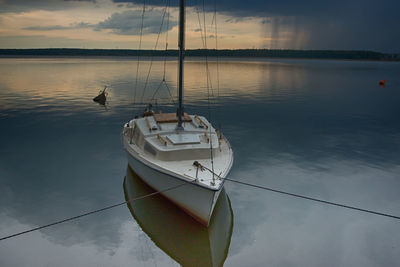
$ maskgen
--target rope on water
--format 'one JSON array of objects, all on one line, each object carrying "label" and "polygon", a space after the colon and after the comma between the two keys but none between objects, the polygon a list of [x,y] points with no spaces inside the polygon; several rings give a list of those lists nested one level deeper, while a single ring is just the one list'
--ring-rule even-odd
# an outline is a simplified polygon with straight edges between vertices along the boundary
[{"label": "rope on water", "polygon": [[[281,194],[287,195],[312,201],[330,205],[344,208],[354,210],[386,217],[388,217],[400,220],[400,216],[398,216],[386,213],[371,210],[343,204],[324,200],[297,194],[283,191],[264,186],[249,183],[241,181],[228,178],[223,178],[219,175],[215,173],[213,174],[223,180],[224,180],[251,187],[265,190]],[[204,166],[197,162],[195,163],[212,173],[212,170]]]},{"label": "rope on water", "polygon": [[61,220],[57,221],[44,225],[27,230],[13,234],[3,237],[0,238],[0,242],[1,241],[21,235],[25,234],[46,228],[52,226],[81,218],[90,215],[97,213],[114,208],[120,206],[139,200],[147,198],[168,191],[172,190],[193,182],[189,181],[158,191],[142,196],[124,201],[116,204],[111,205],[106,207],[91,211],[75,216]]},{"label": "rope on water", "polygon": [[[241,181],[228,178],[222,178],[219,174],[214,173],[214,175],[224,180],[251,187],[273,192],[281,194],[304,199],[325,204],[358,211],[381,216],[395,219],[400,220],[400,216],[390,214],[357,207],[334,202],[315,198],[302,195],[279,190],[264,186],[249,183]],[[0,238],[0,242],[1,241],[32,232],[70,221],[107,210],[149,197],[184,186],[184,185],[197,182],[197,179],[191,181],[187,181],[177,185],[158,191],[139,197],[131,199],[112,205],[99,209],[91,211],[75,216],[44,225],[20,232],[3,237]],[[212,170],[200,164],[200,163],[196,161],[192,164],[202,170],[206,170],[212,173]]]}]

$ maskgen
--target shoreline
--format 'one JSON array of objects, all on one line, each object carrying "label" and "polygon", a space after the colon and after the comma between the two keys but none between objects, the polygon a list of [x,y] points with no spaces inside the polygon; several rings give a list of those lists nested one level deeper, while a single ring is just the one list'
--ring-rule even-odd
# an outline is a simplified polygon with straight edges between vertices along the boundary
[{"label": "shoreline", "polygon": [[[400,62],[399,59],[390,60],[382,59],[358,59],[336,58],[324,58],[290,57],[253,57],[217,56],[208,56],[208,62],[214,62],[218,60],[220,63],[232,61],[253,62],[281,60],[287,60],[300,61],[304,60],[321,61],[336,61],[359,62],[382,62],[393,63]],[[138,57],[130,56],[113,56],[81,55],[13,55],[4,55],[0,54],[0,59],[68,59],[100,59],[109,60],[113,59],[123,61],[127,61],[138,60]],[[205,61],[204,56],[186,56],[184,61]],[[141,56],[140,59],[142,61],[149,61],[153,58],[150,56]],[[155,61],[164,61],[165,57],[161,56],[154,56],[153,59]],[[168,56],[166,59],[168,61],[176,61],[177,57],[172,56]]]},{"label": "shoreline", "polygon": [[[342,50],[284,50],[252,49],[222,50],[208,49],[190,49],[186,51],[186,58],[205,58],[203,57],[234,59],[301,59],[344,60],[371,61],[400,62],[400,54],[389,54],[372,51],[354,50],[350,51]],[[0,49],[0,58],[56,58],[105,58],[116,57],[135,58],[139,57],[144,58],[160,57],[170,59],[175,59],[178,54],[178,50],[138,50],[116,49],[86,49],[64,48],[45,48],[41,49]]]}]

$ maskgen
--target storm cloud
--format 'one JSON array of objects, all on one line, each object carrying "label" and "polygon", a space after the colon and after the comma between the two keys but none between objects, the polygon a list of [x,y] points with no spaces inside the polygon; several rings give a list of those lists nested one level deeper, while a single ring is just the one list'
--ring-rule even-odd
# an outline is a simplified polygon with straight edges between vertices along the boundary
[{"label": "storm cloud", "polygon": [[[285,16],[310,16],[314,17],[319,16],[330,16],[337,17],[345,13],[363,12],[382,13],[390,12],[392,15],[397,12],[392,8],[400,8],[400,2],[393,0],[385,0],[381,1],[373,0],[339,0],[335,1],[319,0],[306,0],[302,1],[294,0],[284,0],[278,1],[266,0],[262,1],[256,0],[249,0],[245,1],[239,0],[218,0],[216,4],[218,12],[229,14],[235,17],[246,17]],[[165,6],[166,0],[146,0],[146,5],[159,6]],[[142,5],[144,0],[112,0],[116,3],[133,3]],[[214,11],[214,0],[204,0],[205,7],[209,11]],[[186,6],[191,6],[195,5],[197,1],[186,1]],[[176,0],[169,3],[173,6],[177,6],[180,1]],[[203,5],[202,0],[197,3]]]},{"label": "storm cloud", "polygon": [[[311,0],[298,1],[294,0],[286,0],[276,1],[266,0],[262,1],[256,0],[217,0],[217,12],[236,18],[255,17],[271,22],[264,24],[266,30],[260,33],[263,37],[273,40],[266,48],[290,48],[313,49],[351,49],[374,50],[386,52],[399,52],[400,42],[400,28],[396,26],[400,24],[400,17],[397,13],[400,8],[400,2],[393,0],[339,0],[335,1]],[[146,5],[161,6],[166,5],[164,0],[147,0]],[[214,0],[205,0],[205,10],[214,11]],[[117,3],[128,3],[144,4],[141,0],[112,0]],[[291,32],[290,38],[282,37],[285,32]],[[195,1],[186,1],[189,6],[195,4]],[[172,1],[171,4],[177,5],[179,1]]]}]

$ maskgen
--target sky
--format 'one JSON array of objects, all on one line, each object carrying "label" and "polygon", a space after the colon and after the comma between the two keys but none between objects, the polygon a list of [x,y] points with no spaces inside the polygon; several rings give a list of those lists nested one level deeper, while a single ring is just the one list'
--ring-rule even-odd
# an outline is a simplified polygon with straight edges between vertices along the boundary
[{"label": "sky", "polygon": [[[277,1],[265,0],[194,0],[187,0],[186,45],[188,49],[203,48],[236,49],[252,48],[263,49],[324,49],[347,50],[372,50],[381,52],[400,53],[400,17],[397,13],[400,8],[400,0],[338,0],[334,1],[318,0],[281,0]],[[170,49],[177,48],[178,0],[145,0],[146,4],[142,28],[143,0],[0,0],[0,48],[85,48],[124,49],[165,49],[167,40]],[[204,43],[203,35],[207,37]]]}]

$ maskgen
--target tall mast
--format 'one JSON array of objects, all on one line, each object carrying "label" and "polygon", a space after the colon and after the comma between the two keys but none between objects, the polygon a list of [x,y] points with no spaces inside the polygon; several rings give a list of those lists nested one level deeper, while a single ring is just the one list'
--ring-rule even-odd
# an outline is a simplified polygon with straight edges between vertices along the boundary
[{"label": "tall mast", "polygon": [[179,17],[179,78],[178,82],[179,96],[179,101],[177,113],[178,113],[178,123],[177,128],[183,130],[182,124],[183,110],[183,70],[184,60],[185,40],[184,36],[185,30],[185,0],[180,0]]}]

